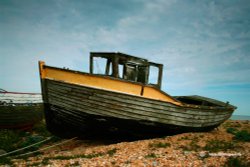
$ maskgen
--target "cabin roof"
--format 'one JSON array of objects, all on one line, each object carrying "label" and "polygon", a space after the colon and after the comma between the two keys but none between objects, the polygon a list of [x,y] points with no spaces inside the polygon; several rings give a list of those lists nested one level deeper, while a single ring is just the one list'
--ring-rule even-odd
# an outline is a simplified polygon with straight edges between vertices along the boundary
[{"label": "cabin roof", "polygon": [[135,56],[129,55],[124,53],[118,52],[90,52],[90,55],[98,57],[98,56],[103,57],[108,57],[106,58],[114,56],[118,56],[122,58],[135,59],[136,59],[147,62],[149,61],[146,59]]}]

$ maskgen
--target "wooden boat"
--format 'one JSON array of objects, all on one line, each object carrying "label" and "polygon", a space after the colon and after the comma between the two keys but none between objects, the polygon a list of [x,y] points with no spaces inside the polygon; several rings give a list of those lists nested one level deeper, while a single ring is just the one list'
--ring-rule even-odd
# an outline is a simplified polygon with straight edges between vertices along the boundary
[{"label": "wooden boat", "polygon": [[42,98],[41,94],[30,93],[10,92],[5,91],[1,89],[0,92],[0,128],[5,129],[28,129],[32,127],[32,126],[43,118],[43,109]]},{"label": "wooden boat", "polygon": [[[83,130],[87,130],[94,127],[99,130],[108,127],[114,127],[120,129],[125,129],[129,131],[150,132],[158,133],[168,131],[201,131],[213,129],[228,119],[236,108],[228,103],[223,102],[205,97],[197,96],[185,96],[173,97],[161,90],[162,73],[163,65],[150,62],[145,59],[139,58],[121,53],[92,52],[90,55],[90,72],[88,73],[53,67],[45,65],[41,60],[39,63],[42,93],[45,109],[45,116],[47,123],[48,129],[52,130],[60,127],[64,125],[72,129]],[[153,68],[158,69],[156,82],[153,84],[149,84],[149,77]],[[103,70],[103,74],[98,74],[96,68],[100,67],[94,63],[99,59],[104,60]]]}]

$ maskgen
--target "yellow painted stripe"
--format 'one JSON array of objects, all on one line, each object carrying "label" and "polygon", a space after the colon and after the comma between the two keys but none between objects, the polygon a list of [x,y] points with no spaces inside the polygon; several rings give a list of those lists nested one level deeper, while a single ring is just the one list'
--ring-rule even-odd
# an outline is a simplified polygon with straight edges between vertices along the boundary
[{"label": "yellow painted stripe", "polygon": [[120,92],[124,92],[130,94],[136,95],[140,95],[141,91],[141,85],[136,85],[132,83],[122,82],[118,80],[114,80],[102,77],[89,75],[80,73],[74,73],[70,71],[64,71],[51,68],[46,68],[45,70],[46,75],[45,78],[47,78],[62,81],[71,83],[76,84],[84,85],[85,86],[98,88],[103,89],[116,91]]},{"label": "yellow painted stripe", "polygon": [[145,86],[144,89],[143,93],[143,97],[149,98],[152,99],[160,100],[169,102],[179,105],[180,103],[178,102],[170,96],[167,96],[167,95],[152,87]]},{"label": "yellow painted stripe", "polygon": [[[132,95],[141,96],[146,98],[164,101],[172,103],[177,105],[181,105],[181,103],[177,101],[173,98],[172,97],[167,95],[156,89],[148,86],[143,86],[139,84],[128,82],[126,82],[119,80],[109,78],[95,75],[80,73],[75,72],[63,69],[64,70],[61,69],[51,68],[47,66],[43,69],[44,63],[45,62],[39,62],[40,72],[40,76],[43,80],[45,78],[60,81],[66,82],[68,83],[81,85],[89,87],[101,89],[118,92],[124,93]],[[143,95],[141,95],[141,92],[143,92]]]}]

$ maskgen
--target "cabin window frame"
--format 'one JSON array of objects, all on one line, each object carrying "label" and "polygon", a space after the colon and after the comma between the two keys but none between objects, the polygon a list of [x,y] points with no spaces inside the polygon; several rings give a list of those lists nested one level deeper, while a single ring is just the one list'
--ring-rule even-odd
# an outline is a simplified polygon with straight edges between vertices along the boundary
[{"label": "cabin window frame", "polygon": [[162,80],[163,69],[163,65],[161,64],[150,62],[149,63],[149,77],[150,75],[150,67],[154,67],[158,68],[157,81],[157,83],[155,84],[150,84],[148,79],[148,85],[152,85],[157,87],[160,88],[161,88]]},{"label": "cabin window frame", "polygon": [[[146,85],[150,85],[160,89],[161,87],[162,80],[163,66],[162,64],[152,63],[154,62],[148,62],[147,60],[138,58],[138,59],[132,56],[126,55],[120,53],[93,53],[93,51],[90,55],[90,74],[94,74],[94,58],[97,57],[103,58],[107,59],[105,69],[105,74],[96,74],[99,75],[112,76],[112,77],[126,80],[127,81],[136,82],[141,83]],[[150,67],[152,66],[158,68],[157,84],[151,84],[149,83]],[[134,71],[135,76],[134,79],[128,79],[126,76],[126,70],[127,66],[134,66],[135,70]],[[145,77],[142,77],[141,81],[138,81],[138,76],[140,72],[139,69],[141,66]],[[130,56],[136,60],[135,62],[129,61]],[[123,66],[122,71],[121,73],[119,66]],[[122,76],[119,75],[122,74]]]}]

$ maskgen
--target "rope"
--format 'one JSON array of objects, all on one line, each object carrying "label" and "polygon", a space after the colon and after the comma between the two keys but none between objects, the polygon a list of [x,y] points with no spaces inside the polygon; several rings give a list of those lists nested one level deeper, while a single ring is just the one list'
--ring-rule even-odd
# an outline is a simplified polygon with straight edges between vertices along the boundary
[{"label": "rope", "polygon": [[6,156],[12,154],[26,149],[34,146],[49,140],[53,137],[50,137],[46,139],[36,143],[30,145],[16,150],[10,151],[12,152],[5,153],[0,155],[0,157]]},{"label": "rope", "polygon": [[73,140],[77,138],[78,137],[73,137],[75,138],[72,138],[68,140],[64,141],[60,143],[55,144],[51,146],[46,147],[38,150],[26,153],[15,156],[12,156],[15,158],[23,156],[32,154],[38,152],[49,149],[50,148],[52,148],[56,146],[61,145],[68,142]]}]

